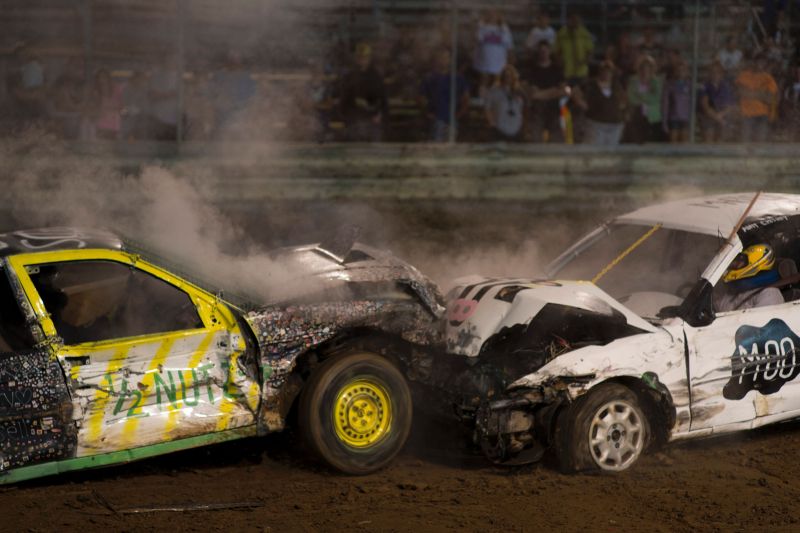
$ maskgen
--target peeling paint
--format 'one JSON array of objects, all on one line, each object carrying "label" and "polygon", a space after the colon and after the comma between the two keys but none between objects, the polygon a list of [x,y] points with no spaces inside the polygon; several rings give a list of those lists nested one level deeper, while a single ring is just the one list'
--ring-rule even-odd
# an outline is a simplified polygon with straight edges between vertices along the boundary
[{"label": "peeling paint", "polygon": [[333,339],[345,331],[357,328],[369,328],[420,345],[434,345],[441,342],[441,336],[437,328],[437,322],[431,313],[414,301],[360,300],[268,308],[250,313],[245,317],[256,333],[260,349],[262,368],[270,368],[270,373],[262,388],[261,396],[262,404],[259,422],[264,424],[264,431],[282,430],[283,420],[273,414],[281,411],[279,401],[282,390],[295,365],[297,358],[315,347]]}]

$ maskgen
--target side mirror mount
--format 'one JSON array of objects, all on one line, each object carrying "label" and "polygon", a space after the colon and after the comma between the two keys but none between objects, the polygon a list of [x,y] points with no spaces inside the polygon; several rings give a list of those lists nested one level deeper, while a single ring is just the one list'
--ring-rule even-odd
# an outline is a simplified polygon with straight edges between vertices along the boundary
[{"label": "side mirror mount", "polygon": [[677,315],[682,318],[690,325],[694,327],[700,327],[709,325],[714,321],[715,317],[712,297],[713,287],[709,281],[705,279],[700,279],[683,302],[678,308]]}]

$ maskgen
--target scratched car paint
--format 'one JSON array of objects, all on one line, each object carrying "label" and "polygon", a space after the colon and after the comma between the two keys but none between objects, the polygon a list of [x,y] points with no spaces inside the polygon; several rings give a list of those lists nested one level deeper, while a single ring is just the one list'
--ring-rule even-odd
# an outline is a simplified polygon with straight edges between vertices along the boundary
[{"label": "scratched car paint", "polygon": [[[554,448],[567,471],[595,468],[616,471],[630,467],[651,442],[693,438],[751,428],[800,415],[800,384],[797,380],[800,321],[797,263],[800,259],[800,196],[775,194],[754,195],[740,194],[689,199],[640,209],[606,223],[559,256],[548,268],[548,280],[465,278],[448,294],[447,351],[485,362],[488,373],[504,366],[510,370],[481,390],[473,403],[461,407],[475,423],[476,437],[489,457],[501,463],[538,459],[547,448]],[[784,304],[715,313],[714,302],[724,285],[721,276],[743,246],[769,242],[777,253]]]},{"label": "scratched car paint", "polygon": [[[472,429],[472,440],[493,462],[513,464],[538,460],[547,449],[554,449],[567,470],[594,468],[616,471],[630,467],[652,441],[691,438],[738,430],[796,417],[800,411],[796,347],[800,339],[796,264],[800,257],[800,196],[767,194],[749,207],[749,195],[725,195],[692,199],[640,209],[604,224],[556,258],[543,279],[470,277],[458,281],[445,299],[419,271],[386,253],[354,243],[354,239],[287,249],[276,254],[289,262],[322,264],[304,275],[326,280],[326,289],[255,307],[235,305],[147,259],[111,234],[63,229],[40,230],[0,236],[6,295],[15,305],[3,308],[4,355],[0,356],[0,435],[3,481],[8,482],[75,469],[122,462],[189,447],[280,430],[298,399],[325,380],[316,379],[354,351],[389,360],[413,386],[418,406],[453,415]],[[47,293],[71,275],[68,268],[53,273],[49,266],[93,261],[119,263],[146,280],[154,277],[186,295],[192,305],[165,300],[178,322],[167,331],[153,331],[164,324],[135,324],[137,335],[88,342],[66,324],[55,324],[59,315],[83,317],[92,331],[91,310],[80,306],[82,284],[67,284],[73,292],[66,302]],[[782,286],[786,304],[740,311],[714,312],[713,302],[727,266],[745,245],[768,241],[789,268]],[[327,436],[351,444],[354,460],[385,442],[379,439],[362,447],[346,434],[359,422],[375,429],[356,436],[367,439],[378,430],[401,435],[380,461],[352,471],[333,458],[332,466],[360,474],[386,464],[402,445],[405,433],[381,417],[381,408],[400,401],[379,378],[350,416],[339,409],[363,382],[361,374],[344,374],[354,385],[343,382],[333,388]],[[98,281],[105,299],[114,296],[116,273]],[[141,291],[148,285],[134,274],[128,282]]]},{"label": "scratched car paint", "polygon": [[[348,351],[354,329],[421,345],[439,342],[434,325],[443,311],[437,288],[413,268],[385,252],[347,243],[344,254],[358,252],[350,263],[315,245],[281,250],[276,256],[297,265],[310,255],[322,260],[326,268],[297,273],[323,295],[243,309],[163,268],[108,232],[53,228],[0,234],[2,262],[2,328],[0,332],[0,458],[1,482],[9,482],[76,469],[118,463],[175,450],[282,429],[307,375],[324,357],[327,344],[335,354]],[[316,275],[323,283],[309,283]]]}]

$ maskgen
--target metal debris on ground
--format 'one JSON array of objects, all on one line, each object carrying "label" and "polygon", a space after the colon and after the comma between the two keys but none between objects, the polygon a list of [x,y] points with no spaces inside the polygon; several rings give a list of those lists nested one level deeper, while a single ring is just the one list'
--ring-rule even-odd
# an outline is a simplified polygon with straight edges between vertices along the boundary
[{"label": "metal debris on ground", "polygon": [[139,507],[120,509],[114,511],[119,514],[141,514],[159,512],[178,512],[201,511],[207,511],[237,509],[250,509],[263,507],[264,503],[255,501],[249,502],[210,503],[164,505],[149,507]]}]

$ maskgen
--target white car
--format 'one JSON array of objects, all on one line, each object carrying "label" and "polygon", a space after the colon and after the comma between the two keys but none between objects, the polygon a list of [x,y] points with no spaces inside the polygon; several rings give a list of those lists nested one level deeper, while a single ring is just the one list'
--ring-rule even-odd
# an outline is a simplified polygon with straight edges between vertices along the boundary
[{"label": "white car", "polygon": [[[800,343],[800,316],[797,265],[800,255],[800,194],[729,194],[675,201],[636,210],[604,224],[561,254],[548,268],[546,280],[468,278],[459,281],[448,297],[447,351],[470,361],[471,382],[485,400],[472,406],[477,440],[489,457],[499,462],[537,460],[547,448],[554,448],[563,468],[569,471],[592,469],[620,471],[632,466],[651,442],[701,437],[756,427],[800,416],[800,368],[796,348]],[[743,247],[765,242],[773,247],[780,279],[773,284],[781,290],[785,304],[716,313],[714,303],[725,284],[721,279]]]}]

